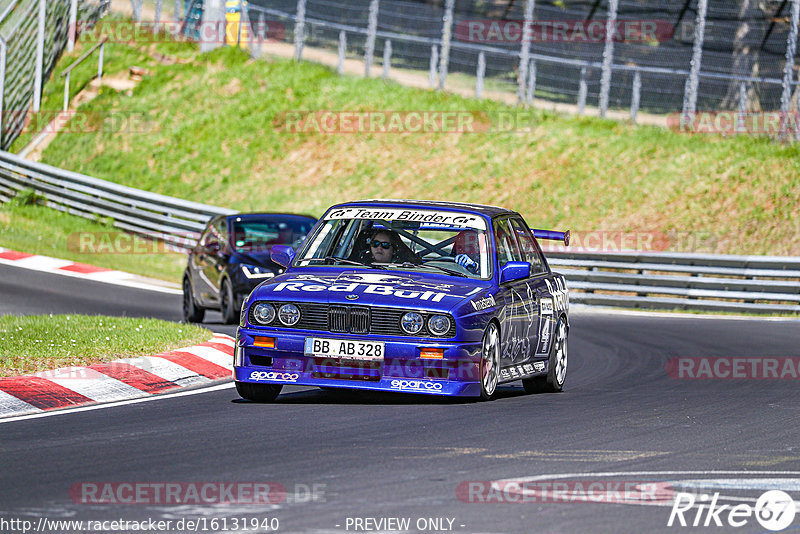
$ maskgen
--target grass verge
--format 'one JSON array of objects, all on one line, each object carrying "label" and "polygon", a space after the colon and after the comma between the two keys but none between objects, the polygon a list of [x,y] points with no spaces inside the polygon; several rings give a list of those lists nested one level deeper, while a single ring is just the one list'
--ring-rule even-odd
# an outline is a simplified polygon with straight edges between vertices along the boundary
[{"label": "grass verge", "polygon": [[0,317],[0,377],[15,376],[69,366],[82,366],[124,358],[146,356],[206,341],[211,338],[211,332],[201,327],[154,319],[76,315],[46,315],[24,316],[6,315]]}]

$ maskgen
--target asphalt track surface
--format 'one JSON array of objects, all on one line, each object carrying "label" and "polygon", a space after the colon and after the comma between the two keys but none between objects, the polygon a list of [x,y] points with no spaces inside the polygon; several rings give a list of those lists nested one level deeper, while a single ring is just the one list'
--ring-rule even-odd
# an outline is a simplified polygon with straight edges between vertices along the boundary
[{"label": "asphalt track surface", "polygon": [[[688,314],[662,317],[575,311],[571,318],[569,369],[564,393],[526,395],[519,384],[502,387],[498,400],[487,403],[414,396],[339,393],[299,387],[287,387],[274,405],[241,401],[232,387],[183,396],[167,396],[148,402],[0,423],[0,532],[22,532],[3,520],[156,520],[205,519],[205,531],[235,531],[233,520],[278,518],[280,532],[378,532],[395,532],[394,524],[356,523],[356,519],[409,518],[409,532],[675,532],[679,531],[766,532],[751,516],[745,527],[667,527],[671,506],[581,501],[477,503],[485,493],[458,494],[467,482],[528,478],[577,482],[665,482],[700,493],[720,491],[734,501],[752,504],[765,489],[783,489],[800,501],[800,397],[797,380],[687,380],[668,377],[666,362],[676,356],[738,356],[754,358],[800,356],[800,321],[703,319]],[[0,313],[79,313],[161,317],[174,320],[179,318],[180,297],[0,266]],[[69,492],[83,482],[106,483],[238,482],[277,483],[287,489],[276,504],[85,504]],[[233,334],[234,328],[215,323],[211,314],[209,328]],[[800,506],[789,531],[800,530]],[[431,518],[445,518],[442,529],[432,528]],[[690,525],[697,508],[684,515]]]}]

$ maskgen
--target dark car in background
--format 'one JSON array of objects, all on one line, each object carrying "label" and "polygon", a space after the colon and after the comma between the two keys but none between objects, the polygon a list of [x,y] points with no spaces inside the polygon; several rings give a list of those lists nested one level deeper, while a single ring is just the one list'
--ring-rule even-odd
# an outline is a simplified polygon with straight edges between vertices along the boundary
[{"label": "dark car in background", "polygon": [[206,309],[220,310],[225,324],[231,324],[237,321],[242,301],[258,284],[283,272],[284,268],[270,260],[270,251],[274,245],[288,245],[297,248],[315,223],[317,219],[306,215],[275,213],[244,213],[233,215],[215,217],[208,222],[196,244],[189,252],[187,265],[183,278],[183,319],[187,322],[202,322]]}]

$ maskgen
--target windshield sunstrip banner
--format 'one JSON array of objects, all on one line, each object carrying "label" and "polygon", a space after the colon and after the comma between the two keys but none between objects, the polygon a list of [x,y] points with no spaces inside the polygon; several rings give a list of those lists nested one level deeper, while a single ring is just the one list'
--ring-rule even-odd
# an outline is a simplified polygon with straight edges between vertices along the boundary
[{"label": "windshield sunstrip banner", "polygon": [[360,219],[383,220],[395,222],[407,222],[483,230],[487,229],[484,218],[474,214],[432,210],[428,210],[393,208],[378,208],[344,207],[331,210],[325,217],[325,220],[340,219]]}]

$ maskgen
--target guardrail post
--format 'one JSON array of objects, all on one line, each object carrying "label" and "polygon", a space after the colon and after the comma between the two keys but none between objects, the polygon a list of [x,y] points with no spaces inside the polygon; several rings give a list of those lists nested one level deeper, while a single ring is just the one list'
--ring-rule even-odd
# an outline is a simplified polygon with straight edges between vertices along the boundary
[{"label": "guardrail post", "polygon": [[641,88],[642,87],[640,70],[636,70],[634,73],[634,77],[632,85],[632,92],[630,114],[630,120],[635,123],[636,122],[640,104]]},{"label": "guardrail post", "polygon": [[306,4],[306,0],[298,0],[295,26],[294,31],[294,40],[295,50],[294,57],[295,61],[301,61],[305,36],[305,24]]},{"label": "guardrail post", "polygon": [[371,0],[369,6],[368,19],[367,38],[365,48],[364,66],[365,70],[365,77],[369,77],[373,60],[377,28],[379,4],[379,0]]},{"label": "guardrail post", "polygon": [[603,53],[603,58],[601,78],[601,86],[599,104],[600,117],[605,119],[607,112],[609,103],[610,85],[612,74],[612,69],[614,49],[614,37],[617,18],[618,0],[609,0],[609,9],[606,22],[605,45]]},{"label": "guardrail post", "polygon": [[526,91],[526,87],[528,80],[529,54],[530,45],[532,38],[532,23],[535,4],[535,0],[525,0],[523,31],[521,35],[522,42],[519,56],[518,79],[518,87],[517,91],[518,103],[525,101]]},{"label": "guardrail post", "polygon": [[153,33],[156,34],[158,33],[160,27],[160,23],[162,8],[162,4],[163,0],[156,0],[155,3],[154,24]]},{"label": "guardrail post", "polygon": [[587,81],[587,68],[585,67],[581,67],[579,84],[578,103],[578,113],[581,117],[584,114],[587,97],[588,90]]},{"label": "guardrail post", "polygon": [[44,46],[46,15],[46,0],[39,0],[38,21],[38,26],[36,38],[36,52],[34,81],[33,100],[32,111],[37,113],[40,109],[42,89]]},{"label": "guardrail post", "polygon": [[704,38],[708,0],[698,0],[698,9],[695,28],[693,51],[690,68],[690,72],[686,82],[681,122],[681,130],[687,125],[691,127],[694,125],[694,116],[696,112],[697,97],[699,81],[699,74],[702,63],[702,53]]},{"label": "guardrail post", "polygon": [[446,0],[445,5],[445,13],[443,19],[443,23],[440,60],[439,65],[439,76],[438,89],[443,91],[448,72],[449,60],[449,55],[452,33],[452,29],[454,6],[454,0]]},{"label": "guardrail post", "polygon": [[745,122],[747,110],[747,86],[745,82],[741,82],[739,88],[738,108],[737,125],[737,132],[745,132]]},{"label": "guardrail post", "polygon": [[346,53],[346,32],[343,30],[339,32],[338,49],[337,74],[342,75],[344,72],[344,65]]},{"label": "guardrail post", "polygon": [[483,51],[481,51],[478,56],[476,77],[475,98],[477,99],[481,99],[483,90],[485,71],[486,68],[485,55]]},{"label": "guardrail post", "polygon": [[70,0],[69,20],[68,37],[68,51],[71,52],[73,51],[77,33],[77,4],[78,0]]},{"label": "guardrail post", "polygon": [[431,49],[431,53],[429,69],[429,87],[432,89],[436,87],[436,77],[437,67],[439,59],[438,49],[436,45],[433,45]]},{"label": "guardrail post", "polygon": [[535,60],[530,60],[528,70],[528,78],[526,94],[526,101],[529,105],[533,105],[536,85],[537,70],[537,66]]},{"label": "guardrail post", "polygon": [[388,78],[391,62],[392,49],[391,40],[387,39],[384,44],[383,65],[383,70],[382,75],[383,79]]},{"label": "guardrail post", "polygon": [[[785,62],[783,79],[782,83],[780,132],[779,137],[781,140],[785,139],[788,123],[790,107],[795,54],[797,45],[798,33],[798,24],[800,24],[800,0],[792,0],[791,11],[791,24],[789,33],[787,39],[787,44],[785,56]],[[796,121],[794,121],[796,130],[797,128]]]}]

